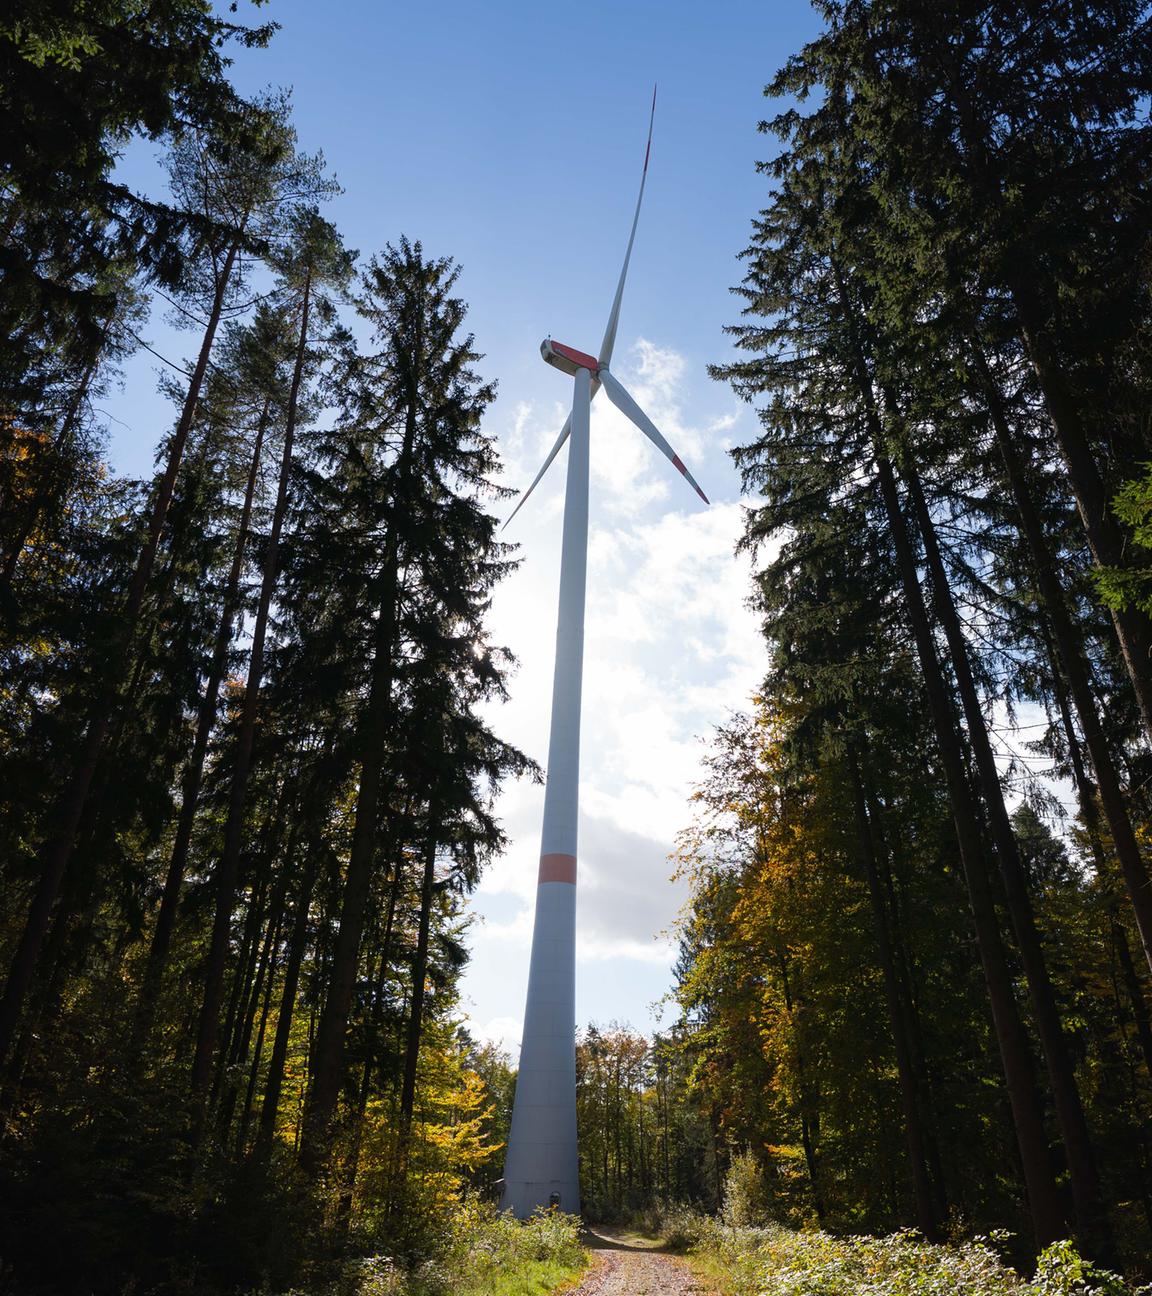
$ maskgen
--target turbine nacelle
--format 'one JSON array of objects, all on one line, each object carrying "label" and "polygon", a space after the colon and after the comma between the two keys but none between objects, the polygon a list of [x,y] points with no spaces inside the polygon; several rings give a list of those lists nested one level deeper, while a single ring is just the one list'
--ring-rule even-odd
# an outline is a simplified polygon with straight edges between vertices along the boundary
[{"label": "turbine nacelle", "polygon": [[[630,394],[609,370],[607,357],[599,359],[547,337],[541,344],[541,354],[545,362],[574,379],[582,371],[587,371],[591,378],[590,388],[583,399],[587,402],[601,390],[605,391],[609,399],[656,447],[684,478],[705,504],[710,502],[679,456]],[[570,435],[573,419],[569,416],[544,463],[532,483],[522,495],[504,526],[509,524],[532,493]]]},{"label": "turbine nacelle", "polygon": [[600,362],[594,357],[573,348],[546,338],[541,344],[540,350],[544,361],[570,376],[575,376],[579,368],[586,368],[595,378],[600,368]]}]

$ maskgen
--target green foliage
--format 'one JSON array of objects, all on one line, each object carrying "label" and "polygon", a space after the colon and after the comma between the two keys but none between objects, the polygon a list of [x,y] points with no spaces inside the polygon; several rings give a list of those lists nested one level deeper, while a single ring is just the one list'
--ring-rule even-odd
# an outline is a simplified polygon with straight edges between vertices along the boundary
[{"label": "green foliage", "polygon": [[580,1218],[555,1211],[542,1211],[523,1224],[508,1214],[502,1215],[472,1199],[452,1219],[452,1244],[443,1261],[442,1289],[429,1291],[429,1296],[459,1292],[481,1293],[507,1291],[510,1296],[520,1283],[526,1291],[537,1266],[561,1271],[561,1277],[567,1277],[587,1264],[587,1254],[580,1241]]},{"label": "green foliage", "polygon": [[645,1223],[650,1233],[661,1238],[668,1249],[674,1252],[685,1252],[699,1244],[707,1230],[711,1228],[716,1217],[703,1214],[699,1209],[683,1203],[664,1203],[646,1216]]},{"label": "green foliage", "polygon": [[576,1074],[582,1208],[586,1217],[599,1222],[632,1222],[671,1200],[693,1200],[713,1207],[717,1204],[715,1142],[706,1117],[689,1086],[690,1060],[676,1031],[657,1035],[651,1040],[616,1022],[602,1028],[592,1023],[577,1037]]},{"label": "green foliage", "polygon": [[[844,1228],[890,1226],[909,1208],[886,1188],[902,1173],[901,1152],[889,1133],[903,1119],[876,933],[876,908],[860,862],[855,816],[842,754],[828,742],[816,751],[797,734],[797,725],[813,714],[795,707],[790,715],[739,718],[717,736],[708,779],[697,794],[697,822],[681,841],[680,857],[693,889],[684,920],[677,997],[684,1014],[680,1046],[690,1065],[692,1100],[711,1111],[728,1147],[751,1149],[765,1172],[765,1203],[773,1219],[798,1224],[824,1220]],[[936,1134],[952,1163],[966,1166],[953,1181],[984,1220],[1004,1222],[1012,1196],[990,1149],[1002,1145],[982,1056],[986,1038],[966,943],[963,906],[939,792],[924,785],[920,752],[923,732],[911,703],[885,710],[885,762],[867,772],[897,834],[887,829],[881,907],[922,1011],[925,1047],[950,1060],[930,1088]],[[907,685],[893,671],[889,702]]]},{"label": "green foliage", "polygon": [[173,286],[180,281],[188,248],[206,231],[193,210],[136,195],[112,175],[115,161],[133,134],[161,142],[195,129],[236,140],[247,133],[244,108],[226,76],[228,44],[265,45],[275,26],[249,27],[217,14],[197,0],[169,0],[146,8],[129,0],[98,0],[94,2],[13,0],[0,23],[0,77],[6,126],[0,141],[0,168],[5,176],[0,261],[5,279],[0,318],[6,337],[0,352],[0,379],[6,391],[37,386],[56,349],[87,359],[99,352],[103,322],[124,287],[123,267]]},{"label": "green foliage", "polygon": [[[1106,1269],[1092,1264],[1081,1256],[1072,1242],[1065,1240],[1054,1243],[1045,1249],[1039,1258],[1031,1290],[1038,1296],[1126,1296],[1132,1289],[1119,1276]],[[1142,1288],[1145,1293],[1152,1289]]]},{"label": "green foliage", "polygon": [[[1132,607],[1152,617],[1152,566],[1102,567],[1093,573],[1101,598],[1109,607],[1122,611]],[[1114,498],[1112,507],[1116,515],[1128,530],[1138,551],[1152,551],[1152,465],[1146,464],[1144,475],[1127,482]]]}]

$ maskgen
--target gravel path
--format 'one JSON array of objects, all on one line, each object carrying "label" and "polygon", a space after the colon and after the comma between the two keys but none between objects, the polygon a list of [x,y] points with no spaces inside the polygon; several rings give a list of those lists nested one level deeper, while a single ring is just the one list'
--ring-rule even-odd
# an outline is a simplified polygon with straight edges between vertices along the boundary
[{"label": "gravel path", "polygon": [[570,1296],[698,1296],[712,1296],[711,1290],[698,1279],[682,1259],[657,1252],[653,1247],[630,1237],[622,1239],[600,1230],[588,1233],[586,1240],[593,1253],[593,1267],[582,1284],[571,1292]]}]

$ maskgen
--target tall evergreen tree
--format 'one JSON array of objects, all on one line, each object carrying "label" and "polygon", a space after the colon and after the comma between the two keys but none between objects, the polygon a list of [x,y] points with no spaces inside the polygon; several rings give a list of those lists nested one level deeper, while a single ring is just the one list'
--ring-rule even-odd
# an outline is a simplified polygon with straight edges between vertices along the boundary
[{"label": "tall evergreen tree", "polygon": [[[351,348],[336,381],[344,394],[340,418],[325,450],[341,467],[329,480],[343,489],[339,508],[326,528],[344,549],[344,570],[357,573],[363,595],[356,616],[368,668],[357,684],[353,758],[357,771],[355,823],[340,909],[329,992],[320,1018],[303,1137],[304,1163],[315,1168],[325,1158],[345,1069],[345,1042],[370,892],[377,868],[382,812],[399,772],[392,763],[399,738],[398,718],[408,684],[403,667],[407,658],[420,662],[428,654],[419,610],[433,606],[459,646],[478,645],[480,621],[490,588],[508,568],[507,552],[495,539],[495,519],[483,506],[502,495],[490,480],[497,464],[493,442],[480,428],[480,418],[495,393],[472,370],[477,357],[470,336],[460,336],[466,305],[453,293],[460,270],[448,259],[427,259],[420,245],[402,241],[371,262],[362,279],[356,309],[371,326],[375,352],[361,358]],[[435,851],[438,830],[431,826],[424,848]],[[498,666],[485,689],[500,687]],[[438,815],[449,809],[441,800]]]},{"label": "tall evergreen tree", "polygon": [[310,360],[310,322],[326,285],[340,286],[350,271],[350,261],[333,227],[311,209],[296,212],[282,266],[285,291],[295,299],[295,353],[286,395],[278,485],[263,556],[261,587],[252,634],[247,676],[239,724],[221,858],[215,875],[216,905],[191,1081],[194,1103],[201,1104],[206,1093],[216,1049],[229,935],[244,826],[248,779],[252,763],[264,662],[265,644],[281,563],[281,536],[288,510],[289,489],[298,419],[306,390],[306,373]]}]

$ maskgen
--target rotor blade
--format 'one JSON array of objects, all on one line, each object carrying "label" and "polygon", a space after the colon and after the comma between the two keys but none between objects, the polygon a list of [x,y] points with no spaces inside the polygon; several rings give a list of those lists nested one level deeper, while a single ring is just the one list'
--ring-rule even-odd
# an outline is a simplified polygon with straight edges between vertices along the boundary
[{"label": "rotor blade", "polygon": [[656,97],[656,89],[654,85],[647,144],[640,188],[633,221],[618,285],[599,354],[599,361],[602,366],[607,366],[610,362],[615,342],[618,321],[627,272],[636,232],[645,187],[652,135]]},{"label": "rotor blade", "polygon": [[543,477],[557,455],[570,433],[571,425],[571,414],[565,422],[555,443],[534,480],[518,501],[515,508],[501,528],[502,531],[509,525]]},{"label": "rotor blade", "polygon": [[691,474],[667,441],[618,380],[607,370],[601,369],[599,376],[602,385],[610,400],[647,436],[686,479],[706,505],[710,502]]}]

